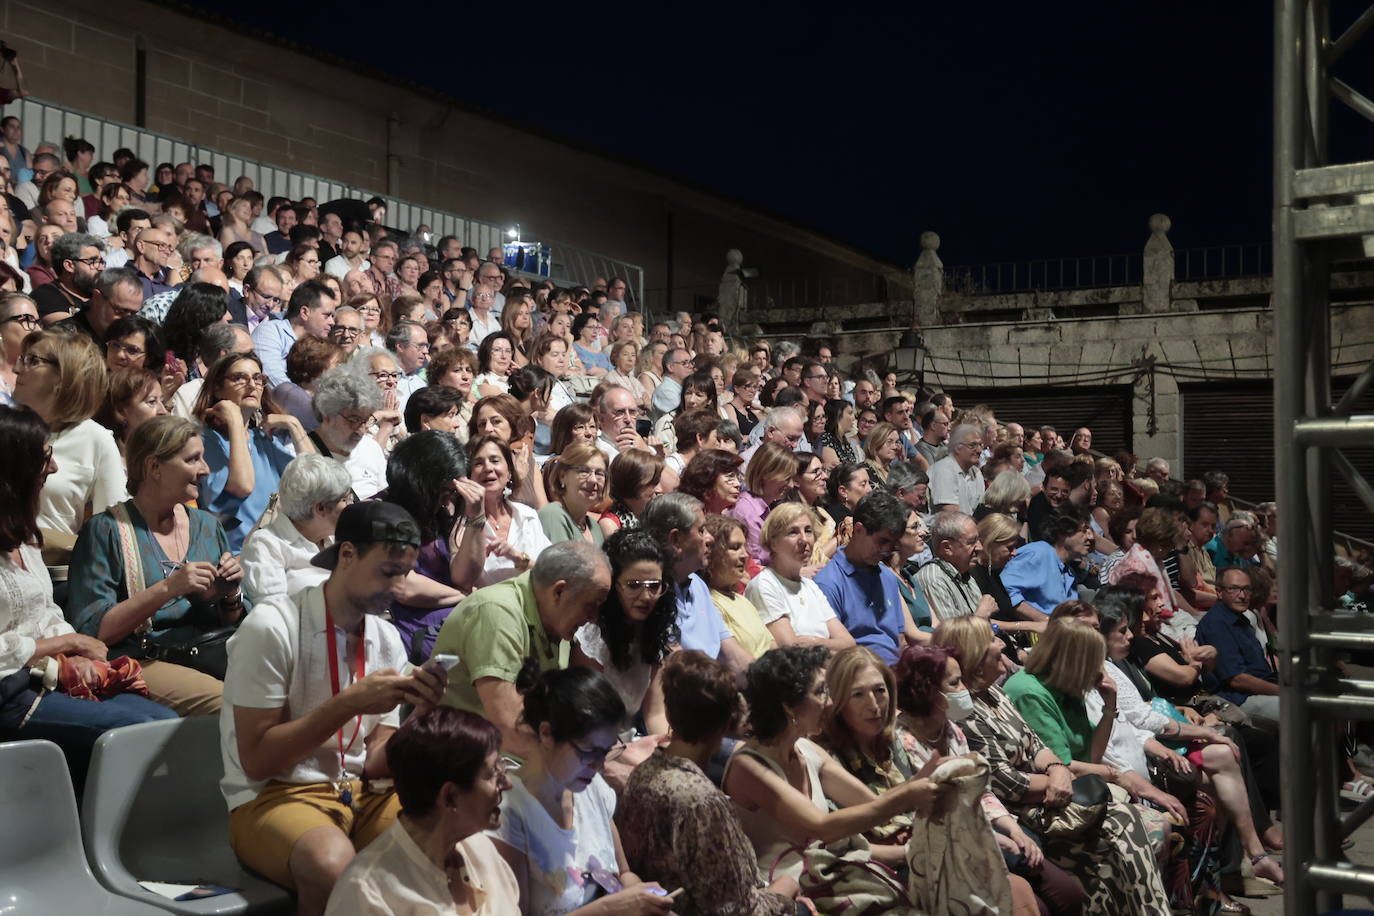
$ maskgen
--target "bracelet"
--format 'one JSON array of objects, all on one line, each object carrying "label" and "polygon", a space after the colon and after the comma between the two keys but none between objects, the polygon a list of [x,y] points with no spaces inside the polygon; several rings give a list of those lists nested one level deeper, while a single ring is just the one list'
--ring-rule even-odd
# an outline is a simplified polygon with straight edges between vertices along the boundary
[{"label": "bracelet", "polygon": [[1057,761],[1047,765],[1044,769],[1044,773],[1048,775],[1049,770],[1056,766],[1068,769],[1072,772],[1070,767],[1066,764],[1062,762]]},{"label": "bracelet", "polygon": [[243,599],[241,591],[237,591],[220,599],[220,606],[239,607],[243,606]]}]

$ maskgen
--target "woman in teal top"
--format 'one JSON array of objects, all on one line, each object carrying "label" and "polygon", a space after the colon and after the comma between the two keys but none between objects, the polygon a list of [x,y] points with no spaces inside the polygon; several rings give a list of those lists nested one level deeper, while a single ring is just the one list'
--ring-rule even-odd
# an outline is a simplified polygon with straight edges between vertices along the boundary
[{"label": "woman in teal top", "polygon": [[551,459],[545,470],[546,487],[553,501],[539,510],[538,515],[545,534],[551,543],[581,539],[601,547],[604,541],[604,535],[592,512],[603,500],[607,479],[606,458],[595,445],[580,442],[570,446],[560,455]]},{"label": "woman in teal top", "polygon": [[[1079,773],[1073,762],[1100,765],[1106,750],[1115,716],[1116,686],[1103,673],[1104,667],[1096,652],[1105,653],[1105,643],[1095,628],[1073,619],[1054,619],[1034,647],[1024,668],[1007,680],[1003,689],[1022,716],[1049,749]],[[1104,700],[1104,712],[1096,728],[1090,723],[1083,696],[1095,686]]]},{"label": "woman in teal top", "polygon": [[[131,436],[126,449],[133,498],[91,518],[83,528],[73,551],[68,612],[75,628],[106,643],[111,657],[130,654],[140,657],[144,638],[166,644],[184,642],[202,633],[237,623],[245,610],[239,588],[243,573],[219,522],[210,513],[186,507],[208,471],[197,425],[176,416],[163,416],[143,423]],[[183,714],[212,714],[219,710],[222,683],[208,674],[166,662],[144,660],[143,673],[151,697]]]}]

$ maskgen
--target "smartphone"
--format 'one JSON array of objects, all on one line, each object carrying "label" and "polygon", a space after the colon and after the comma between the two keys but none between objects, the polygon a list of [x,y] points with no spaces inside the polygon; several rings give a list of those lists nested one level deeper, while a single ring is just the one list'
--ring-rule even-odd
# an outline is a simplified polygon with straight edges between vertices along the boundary
[{"label": "smartphone", "polygon": [[446,672],[451,670],[460,660],[457,655],[447,654],[437,654],[423,665],[425,669],[437,674],[440,669]]}]

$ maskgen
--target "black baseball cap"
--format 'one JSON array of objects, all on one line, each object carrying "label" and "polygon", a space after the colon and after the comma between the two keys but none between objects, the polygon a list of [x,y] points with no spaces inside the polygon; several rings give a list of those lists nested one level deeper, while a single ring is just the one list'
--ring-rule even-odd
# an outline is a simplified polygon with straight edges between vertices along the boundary
[{"label": "black baseball cap", "polygon": [[357,503],[349,506],[342,512],[336,525],[335,543],[312,558],[313,566],[331,570],[336,566],[340,544],[347,542],[359,547],[381,542],[387,542],[417,548],[422,544],[418,525],[406,510],[392,503],[374,500]]}]

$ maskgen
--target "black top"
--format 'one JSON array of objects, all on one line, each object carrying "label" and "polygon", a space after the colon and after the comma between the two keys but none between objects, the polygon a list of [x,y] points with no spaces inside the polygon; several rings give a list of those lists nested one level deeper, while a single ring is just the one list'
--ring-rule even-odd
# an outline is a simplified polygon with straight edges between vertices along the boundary
[{"label": "black top", "polygon": [[1043,491],[1035,494],[1029,502],[1027,511],[1028,539],[1031,542],[1042,540],[1044,526],[1048,519],[1054,513],[1054,508],[1050,503]]},{"label": "black top", "polygon": [[84,307],[86,303],[69,292],[57,282],[51,282],[34,287],[31,296],[38,309],[40,316],[45,316],[57,313],[69,312],[74,314]]},{"label": "black top", "polygon": [[1152,636],[1132,638],[1130,650],[1130,657],[1146,675],[1157,694],[1174,704],[1186,704],[1196,693],[1213,691],[1217,685],[1215,677],[1204,671],[1200,679],[1192,685],[1176,686],[1150,675],[1146,669],[1149,661],[1159,655],[1165,655],[1178,665],[1188,664],[1178,644],[1163,634]]},{"label": "black top", "polygon": [[999,573],[982,564],[974,564],[970,571],[973,579],[985,595],[993,597],[997,604],[998,609],[993,615],[996,620],[1015,621],[1022,619],[1015,611],[1009,595],[1001,581]]},{"label": "black top", "polygon": [[740,430],[742,436],[747,437],[759,421],[752,411],[746,412],[741,412],[732,402],[729,406],[736,423]]}]

